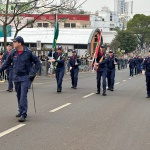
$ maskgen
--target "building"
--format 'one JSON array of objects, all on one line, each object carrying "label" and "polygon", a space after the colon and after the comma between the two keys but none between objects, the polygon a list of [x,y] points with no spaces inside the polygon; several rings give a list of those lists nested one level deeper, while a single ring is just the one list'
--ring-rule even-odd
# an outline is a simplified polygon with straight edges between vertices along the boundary
[{"label": "building", "polygon": [[114,0],[114,11],[119,15],[126,14],[124,15],[130,16],[133,12],[133,1],[118,0]]},{"label": "building", "polygon": [[112,11],[107,7],[102,7],[102,10],[101,11],[97,11],[97,14],[95,15],[91,15],[91,28],[99,28],[104,32],[108,32],[114,30],[115,28],[119,28],[122,29],[123,25],[120,21],[119,23],[119,15]]},{"label": "building", "polygon": [[[56,14],[46,14],[39,16],[39,14],[21,14],[17,19],[17,23],[19,20],[18,28],[20,28],[26,24],[30,21],[31,21],[36,19],[37,20],[33,23],[27,26],[29,28],[53,28],[55,24],[56,16]],[[91,27],[90,16],[91,15],[87,15],[71,14],[58,14],[58,19],[60,28],[89,28]],[[13,21],[10,25],[13,27],[15,27],[15,25]],[[3,24],[2,20],[1,22],[0,20],[0,26],[4,25]],[[5,20],[4,16],[1,16],[1,19]],[[11,6],[10,9],[11,11]],[[11,16],[10,17],[11,19]]]},{"label": "building", "polygon": [[[77,49],[78,50],[78,54],[81,56],[85,54],[85,51],[89,52],[91,54],[95,52],[95,48],[97,44],[97,34],[100,33],[100,29],[96,28],[97,29],[64,29],[60,28],[59,33],[58,39],[57,41],[57,45],[62,45],[65,52],[68,53],[73,49]],[[42,47],[43,48],[49,48],[49,50],[52,46],[54,34],[54,28],[24,28],[17,34],[23,37],[25,42],[25,45],[31,48],[36,48],[36,45],[37,41],[41,41]],[[116,32],[105,32],[101,33],[103,34],[104,43],[110,44],[116,34]],[[12,29],[12,32],[11,37],[7,37],[7,41],[12,43],[11,39],[14,38],[15,30],[16,29]],[[2,50],[3,48],[4,43],[3,45],[4,38],[2,37],[0,37],[0,44]]]},{"label": "building", "polygon": [[119,23],[120,21],[123,25],[123,29],[126,29],[127,23],[131,18],[132,17],[133,9],[133,1],[118,0],[114,0],[114,10],[119,16]]},{"label": "building", "polygon": [[133,1],[127,1],[129,2],[125,2],[125,8],[124,12],[127,16],[131,16],[133,13]]},{"label": "building", "polygon": [[117,14],[121,15],[119,14],[124,14],[124,12],[125,0],[114,0],[114,10]]}]

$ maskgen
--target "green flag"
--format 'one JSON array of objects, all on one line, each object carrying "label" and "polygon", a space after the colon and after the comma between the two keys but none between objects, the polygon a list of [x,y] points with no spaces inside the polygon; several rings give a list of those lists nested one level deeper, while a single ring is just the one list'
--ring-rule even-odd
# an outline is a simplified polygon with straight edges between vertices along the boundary
[{"label": "green flag", "polygon": [[54,33],[54,37],[52,47],[53,48],[57,47],[56,46],[57,40],[59,33],[59,24],[60,23],[56,22]]}]

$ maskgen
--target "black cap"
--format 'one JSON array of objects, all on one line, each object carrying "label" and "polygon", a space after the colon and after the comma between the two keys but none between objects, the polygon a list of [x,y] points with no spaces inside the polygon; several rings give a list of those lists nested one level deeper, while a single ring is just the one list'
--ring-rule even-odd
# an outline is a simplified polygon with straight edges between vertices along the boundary
[{"label": "black cap", "polygon": [[7,43],[7,47],[8,45],[11,46],[12,46],[12,43]]},{"label": "black cap", "polygon": [[109,53],[113,53],[113,51],[111,50],[109,50]]},{"label": "black cap", "polygon": [[150,53],[150,50],[149,51]]},{"label": "black cap", "polygon": [[72,53],[76,53],[76,50],[72,50]]},{"label": "black cap", "polygon": [[105,46],[103,45],[101,45],[101,48],[105,48]]},{"label": "black cap", "polygon": [[14,42],[18,42],[22,44],[24,44],[24,40],[21,36],[17,36],[17,37],[11,40]]},{"label": "black cap", "polygon": [[58,50],[62,50],[62,46],[58,46]]}]

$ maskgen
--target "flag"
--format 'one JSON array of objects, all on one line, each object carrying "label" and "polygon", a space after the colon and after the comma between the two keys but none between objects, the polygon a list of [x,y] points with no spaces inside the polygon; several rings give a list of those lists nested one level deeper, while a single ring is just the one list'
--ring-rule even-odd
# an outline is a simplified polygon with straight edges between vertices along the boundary
[{"label": "flag", "polygon": [[98,56],[99,51],[100,47],[102,44],[103,42],[102,33],[101,31],[98,35],[98,39],[96,48],[95,49],[94,59],[95,58],[99,57]]},{"label": "flag", "polygon": [[54,33],[54,37],[52,47],[53,48],[57,47],[56,46],[57,40],[59,33],[59,24],[57,20],[56,23]]}]

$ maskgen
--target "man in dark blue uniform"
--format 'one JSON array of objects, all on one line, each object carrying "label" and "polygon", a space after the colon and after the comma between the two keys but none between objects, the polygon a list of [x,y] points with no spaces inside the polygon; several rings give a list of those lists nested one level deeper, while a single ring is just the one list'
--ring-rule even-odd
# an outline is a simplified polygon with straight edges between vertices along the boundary
[{"label": "man in dark blue uniform", "polygon": [[69,62],[70,68],[70,72],[72,84],[72,87],[70,87],[76,89],[77,88],[78,76],[79,69],[79,65],[81,65],[81,61],[80,61],[78,57],[77,59],[77,53],[74,49],[72,52],[72,57],[70,57]]},{"label": "man in dark blue uniform", "polygon": [[135,61],[133,57],[131,57],[128,62],[129,63],[130,75],[131,76],[133,77],[134,74],[133,71],[134,73]]},{"label": "man in dark blue uniform", "polygon": [[106,96],[106,84],[107,70],[107,60],[105,56],[105,49],[104,45],[102,45],[98,54],[98,57],[97,57],[95,65],[97,66],[97,93],[95,94],[100,94],[101,88],[101,76],[103,81],[103,83],[102,81],[103,89],[103,96]]},{"label": "man in dark blue uniform", "polygon": [[[13,77],[13,70],[12,63],[6,70],[8,83],[8,87],[7,91],[12,92],[13,90],[13,79],[12,81]],[[2,62],[4,63],[7,59],[11,52],[12,48],[12,43],[8,43],[6,49],[7,47],[7,50],[4,54],[2,58]]]},{"label": "man in dark blue uniform", "polygon": [[[14,47],[14,48],[10,54],[5,62],[0,69],[0,73],[12,64],[13,66],[13,78],[15,85],[15,89],[17,93],[18,104],[19,110],[19,114],[15,116],[18,117],[20,117],[18,121],[20,122],[24,122],[26,117],[27,117],[27,112],[28,106],[27,97],[29,82],[30,78],[32,80],[36,74],[39,69],[40,65],[40,63],[38,57],[30,50],[25,46],[24,45],[24,39],[20,36],[19,36],[14,39],[12,39]],[[35,64],[34,71],[32,70],[33,63]]]},{"label": "man in dark blue uniform", "polygon": [[62,46],[58,46],[58,50],[56,54],[55,52],[54,59],[53,57],[52,62],[55,62],[55,66],[54,67],[56,76],[57,86],[57,92],[61,92],[62,90],[62,83],[64,75],[65,69],[65,64],[64,66],[65,60],[65,58],[62,53]]},{"label": "man in dark blue uniform", "polygon": [[117,63],[117,58],[115,58],[115,57],[112,50],[109,50],[109,55],[107,59],[107,75],[108,85],[108,89],[107,90],[113,91],[114,90],[115,76],[115,66]]},{"label": "man in dark blue uniform", "polygon": [[145,74],[146,78],[147,94],[147,97],[145,98],[150,98],[150,52],[149,50],[148,57],[146,57],[142,65],[142,74]]}]

